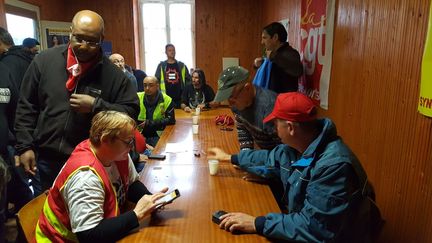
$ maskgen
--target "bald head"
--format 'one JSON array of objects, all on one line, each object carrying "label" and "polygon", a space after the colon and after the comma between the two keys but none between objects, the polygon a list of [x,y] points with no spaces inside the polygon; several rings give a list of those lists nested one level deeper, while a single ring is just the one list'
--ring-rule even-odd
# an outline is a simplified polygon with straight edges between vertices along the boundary
[{"label": "bald head", "polygon": [[125,63],[124,58],[123,56],[117,53],[113,53],[115,54],[110,55],[109,60],[123,71],[124,71],[125,67]]},{"label": "bald head", "polygon": [[82,10],[75,14],[75,15],[72,21],[72,25],[71,27],[72,31],[75,29],[83,30],[84,31],[88,31],[98,35],[103,36],[104,32],[104,22],[101,16],[95,12],[94,12],[90,10]]},{"label": "bald head", "polygon": [[79,12],[74,16],[71,27],[71,39],[70,44],[75,55],[80,62],[88,62],[93,61],[97,58],[101,58],[101,44],[103,40],[104,24],[102,17],[98,14],[92,11],[88,10],[84,10]]},{"label": "bald head", "polygon": [[149,96],[154,97],[159,91],[159,81],[156,77],[152,76],[147,76],[143,81],[144,91],[147,96]]}]

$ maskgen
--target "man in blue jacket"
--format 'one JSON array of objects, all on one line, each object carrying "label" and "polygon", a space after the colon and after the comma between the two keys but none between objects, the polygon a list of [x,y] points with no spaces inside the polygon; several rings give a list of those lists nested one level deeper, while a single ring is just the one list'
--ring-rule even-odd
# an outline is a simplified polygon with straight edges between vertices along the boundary
[{"label": "man in blue jacket", "polygon": [[371,242],[381,222],[379,211],[373,200],[374,195],[373,190],[368,182],[366,174],[357,158],[337,134],[335,124],[328,118],[316,119],[316,109],[312,101],[305,95],[295,92],[279,94],[272,113],[264,119],[264,122],[274,121],[277,132],[283,143],[272,150],[243,150],[237,155],[230,155],[217,148],[210,149],[211,154],[210,158],[228,160],[245,170],[263,177],[280,177],[284,185],[285,191],[282,198],[287,208],[287,213],[270,213],[265,216],[256,217],[242,213],[229,213],[223,216],[220,227],[232,232],[237,231],[249,233],[257,233],[270,238],[304,242]]}]

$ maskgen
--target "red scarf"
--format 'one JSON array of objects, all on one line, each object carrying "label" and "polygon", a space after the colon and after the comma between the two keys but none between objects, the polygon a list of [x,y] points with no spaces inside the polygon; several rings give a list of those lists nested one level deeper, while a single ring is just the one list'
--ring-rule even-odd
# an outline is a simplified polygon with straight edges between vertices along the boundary
[{"label": "red scarf", "polygon": [[79,77],[87,72],[97,61],[97,57],[93,60],[83,63],[78,63],[77,59],[74,54],[70,45],[68,47],[67,63],[68,79],[66,83],[66,87],[69,91],[73,91],[76,85],[77,81]]}]

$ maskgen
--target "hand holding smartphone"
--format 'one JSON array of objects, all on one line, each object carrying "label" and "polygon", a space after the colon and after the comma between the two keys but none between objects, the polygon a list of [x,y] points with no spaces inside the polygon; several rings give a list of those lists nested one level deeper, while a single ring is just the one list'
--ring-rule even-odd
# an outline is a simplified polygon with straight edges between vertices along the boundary
[{"label": "hand holding smartphone", "polygon": [[163,197],[157,200],[156,203],[160,205],[156,206],[156,209],[158,209],[164,206],[164,205],[172,203],[173,201],[179,197],[180,197],[180,194],[178,189],[175,189],[175,190],[167,194]]}]

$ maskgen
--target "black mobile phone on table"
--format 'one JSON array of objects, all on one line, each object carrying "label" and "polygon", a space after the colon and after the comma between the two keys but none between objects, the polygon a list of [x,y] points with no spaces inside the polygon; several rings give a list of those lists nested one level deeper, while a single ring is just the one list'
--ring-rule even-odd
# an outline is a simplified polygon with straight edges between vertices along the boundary
[{"label": "black mobile phone on table", "polygon": [[220,216],[221,217],[223,215],[227,214],[227,212],[222,210],[217,210],[219,211],[214,212],[212,216],[212,221],[217,224],[219,225],[221,222]]},{"label": "black mobile phone on table", "polygon": [[167,194],[163,197],[157,200],[156,203],[160,205],[156,206],[157,209],[160,208],[165,205],[168,204],[172,203],[173,201],[179,197],[180,197],[180,194],[178,189],[176,189],[171,192]]},{"label": "black mobile phone on table", "polygon": [[166,155],[160,154],[151,154],[147,157],[150,159],[163,160],[166,158]]}]

